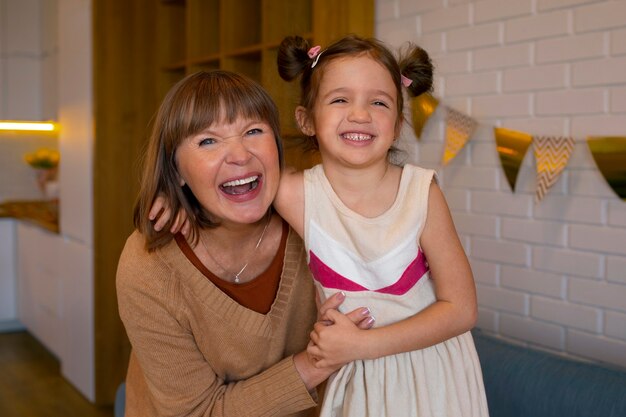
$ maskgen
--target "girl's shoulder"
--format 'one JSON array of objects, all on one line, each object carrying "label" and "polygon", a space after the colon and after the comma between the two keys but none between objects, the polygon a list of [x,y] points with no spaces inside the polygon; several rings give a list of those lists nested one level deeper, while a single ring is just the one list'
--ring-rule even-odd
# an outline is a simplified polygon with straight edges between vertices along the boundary
[{"label": "girl's shoulder", "polygon": [[433,169],[425,168],[421,167],[411,164],[405,164],[403,167],[403,182],[407,184],[407,186],[412,187],[416,186],[420,188],[424,188],[429,189],[431,184],[438,184],[438,177],[437,172]]},{"label": "girl's shoulder", "polygon": [[421,167],[413,164],[407,163],[409,164],[405,164],[402,168],[407,171],[414,175],[421,176],[427,176],[434,177],[436,180],[437,175],[436,171],[433,169]]}]

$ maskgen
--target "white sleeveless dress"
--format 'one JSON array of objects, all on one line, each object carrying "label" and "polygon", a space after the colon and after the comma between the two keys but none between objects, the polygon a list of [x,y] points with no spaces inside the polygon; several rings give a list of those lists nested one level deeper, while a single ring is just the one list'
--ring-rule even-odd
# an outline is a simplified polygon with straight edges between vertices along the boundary
[{"label": "white sleeveless dress", "polygon": [[[347,312],[361,306],[368,306],[376,318],[376,326],[384,326],[412,316],[435,301],[434,287],[430,279],[428,265],[419,245],[419,239],[426,219],[429,188],[435,172],[410,165],[404,166],[396,200],[390,209],[376,218],[366,218],[346,207],[334,192],[323,171],[322,165],[305,171],[305,241],[309,264],[322,300],[340,290],[348,295],[340,310]],[[320,417],[398,417],[409,416],[432,417],[488,417],[487,406],[480,365],[471,334],[469,332],[424,349],[370,360],[358,360],[343,366],[328,382]]]}]

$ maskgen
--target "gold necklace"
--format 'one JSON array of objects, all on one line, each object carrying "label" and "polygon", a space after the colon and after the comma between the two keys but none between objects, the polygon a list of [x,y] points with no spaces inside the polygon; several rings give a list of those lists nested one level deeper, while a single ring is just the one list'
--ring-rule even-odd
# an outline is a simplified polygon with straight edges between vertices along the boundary
[{"label": "gold necklace", "polygon": [[210,258],[214,261],[216,265],[229,274],[232,275],[235,283],[238,284],[240,283],[240,277],[247,267],[250,262],[253,258],[262,241],[271,221],[271,209],[268,213],[268,219],[260,236],[248,260],[239,271],[238,273],[234,274],[223,266],[213,257],[211,253],[208,249],[206,245],[202,236],[200,236],[200,241],[206,252]]}]

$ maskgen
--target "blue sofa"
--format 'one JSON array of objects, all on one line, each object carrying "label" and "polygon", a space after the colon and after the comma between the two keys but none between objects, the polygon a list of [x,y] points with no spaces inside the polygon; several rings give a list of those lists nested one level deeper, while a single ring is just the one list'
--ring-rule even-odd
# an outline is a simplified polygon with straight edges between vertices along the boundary
[{"label": "blue sofa", "polygon": [[[491,417],[626,417],[626,371],[603,366],[575,361],[544,352],[521,347],[486,335],[475,329],[473,334],[482,369],[488,404]],[[115,417],[124,417],[125,387],[123,383],[118,389],[115,404]]]},{"label": "blue sofa", "polygon": [[473,334],[482,369],[486,393],[491,417],[626,417],[626,371],[614,368],[571,360],[551,354],[518,346],[486,335],[476,329]]}]

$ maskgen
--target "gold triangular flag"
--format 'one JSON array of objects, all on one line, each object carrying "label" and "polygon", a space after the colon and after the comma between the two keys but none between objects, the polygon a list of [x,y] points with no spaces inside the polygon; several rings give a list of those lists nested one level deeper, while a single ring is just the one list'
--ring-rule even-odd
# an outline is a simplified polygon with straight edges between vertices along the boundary
[{"label": "gold triangular flag", "polygon": [[415,135],[419,141],[424,127],[427,121],[438,106],[439,101],[429,93],[424,93],[411,99],[411,105],[412,125]]},{"label": "gold triangular flag", "polygon": [[458,111],[446,106],[446,132],[445,147],[442,159],[443,165],[447,165],[448,162],[455,157],[472,135],[478,123],[472,118]]},{"label": "gold triangular flag", "polygon": [[495,127],[494,132],[497,148],[503,170],[512,191],[514,191],[517,177],[519,170],[529,146],[532,142],[532,136],[526,133]]},{"label": "gold triangular flag", "polygon": [[533,139],[533,145],[536,162],[537,177],[536,186],[536,202],[541,201],[550,188],[556,183],[560,175],[566,166],[572,153],[574,146],[574,139],[570,137],[540,136],[535,136]]},{"label": "gold triangular flag", "polygon": [[597,166],[609,185],[622,200],[626,201],[626,137],[588,137],[587,143]]}]

